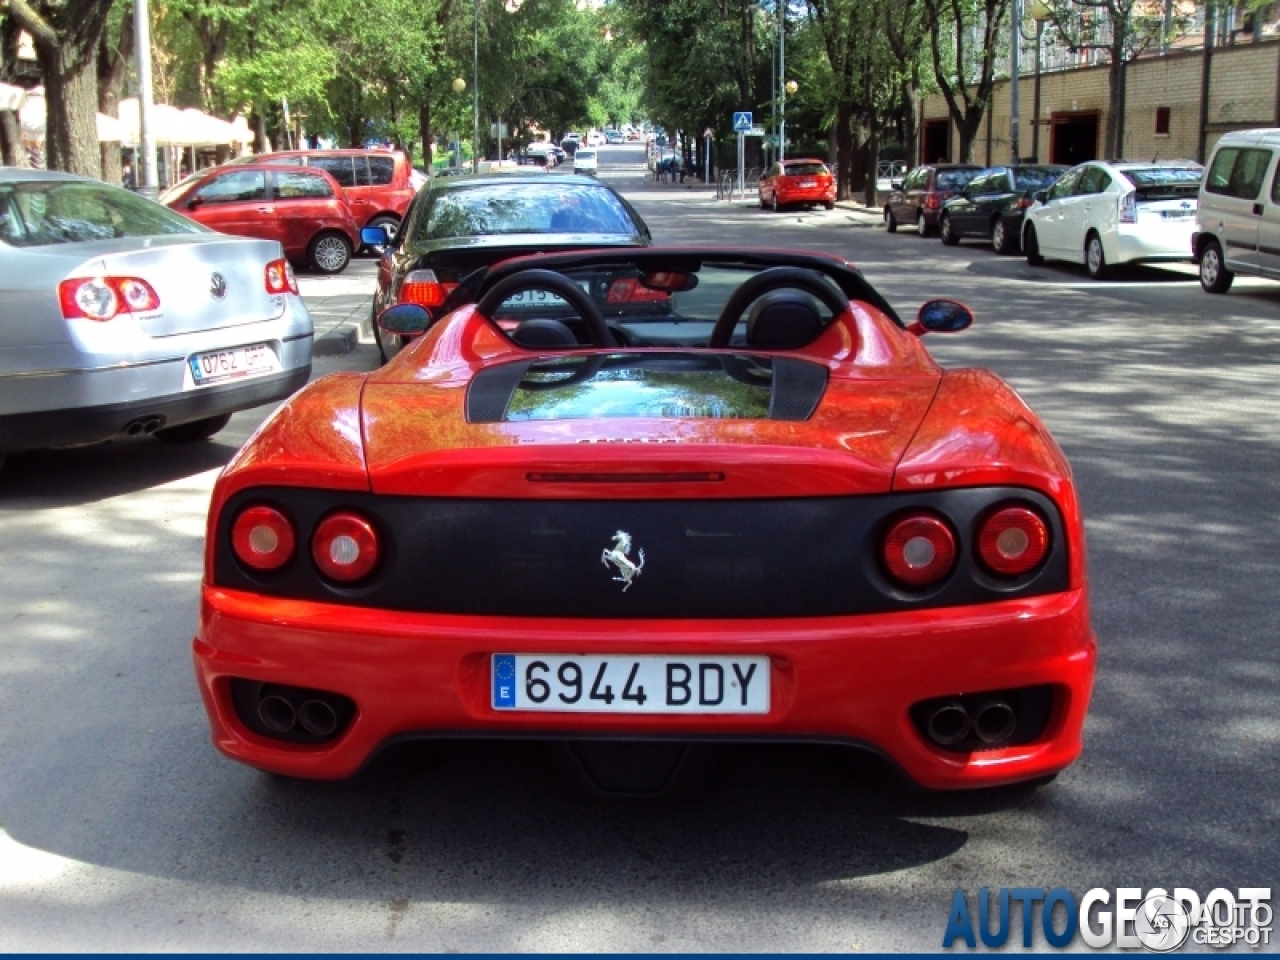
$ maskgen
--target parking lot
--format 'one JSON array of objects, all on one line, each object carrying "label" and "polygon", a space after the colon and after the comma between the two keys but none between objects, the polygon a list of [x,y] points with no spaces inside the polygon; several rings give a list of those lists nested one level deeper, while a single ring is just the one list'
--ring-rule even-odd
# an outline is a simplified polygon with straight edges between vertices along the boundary
[{"label": "parking lot", "polygon": [[[904,791],[884,768],[826,747],[737,747],[707,759],[721,767],[715,790],[674,804],[590,803],[570,791],[542,745],[462,743],[408,750],[349,782],[288,782],[230,763],[211,748],[190,660],[208,495],[216,474],[269,410],[245,411],[209,443],[180,449],[140,440],[12,456],[0,480],[0,618],[0,948],[8,950],[506,950],[747,951],[938,950],[954,888],[1003,887],[1280,887],[1280,662],[1276,642],[1280,585],[1280,284],[1241,279],[1226,297],[1203,293],[1191,266],[1122,268],[1108,283],[1091,282],[1082,267],[1033,267],[973,242],[950,248],[907,229],[889,236],[873,214],[851,208],[773,214],[691,184],[653,184],[637,147],[601,147],[601,175],[625,192],[663,243],[823,250],[852,259],[907,320],[927,298],[963,299],[978,316],[970,332],[925,341],[943,365],[989,367],[1011,382],[1046,421],[1075,467],[1087,523],[1093,611],[1101,658],[1083,758],[1048,787],[931,795]],[[339,278],[304,277],[303,291],[325,338],[314,372],[372,369],[377,352],[360,332],[376,264],[362,259]]]}]

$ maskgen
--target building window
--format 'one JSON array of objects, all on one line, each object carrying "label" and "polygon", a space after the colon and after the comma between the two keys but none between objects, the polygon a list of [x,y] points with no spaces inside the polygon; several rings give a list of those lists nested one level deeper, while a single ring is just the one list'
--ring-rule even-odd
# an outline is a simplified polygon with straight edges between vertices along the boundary
[{"label": "building window", "polygon": [[1167,107],[1157,107],[1155,117],[1155,136],[1170,136],[1170,126],[1171,108]]}]

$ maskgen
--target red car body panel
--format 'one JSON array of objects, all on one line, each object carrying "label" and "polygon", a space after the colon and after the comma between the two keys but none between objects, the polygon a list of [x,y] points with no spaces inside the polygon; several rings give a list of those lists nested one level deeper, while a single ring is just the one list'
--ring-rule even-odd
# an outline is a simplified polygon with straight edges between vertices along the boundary
[{"label": "red car body panel", "polygon": [[[416,193],[410,179],[411,168],[405,153],[397,151],[358,149],[279,151],[234,161],[238,163],[257,162],[267,164],[301,165],[340,174],[339,184],[358,227],[362,228],[376,217],[394,216],[398,220],[403,218]],[[390,176],[381,175],[375,164],[384,166],[390,163]],[[353,165],[350,170],[340,172],[336,165],[344,161]]]},{"label": "red car body panel", "polygon": [[[790,353],[828,364],[830,384],[812,416],[804,422],[634,419],[468,423],[461,406],[475,371],[533,355],[506,338],[472,307],[461,307],[376,374],[326,377],[297,394],[274,414],[223,472],[212,496],[195,665],[217,748],[230,757],[272,771],[312,778],[348,777],[389,739],[406,736],[511,735],[793,739],[849,743],[876,750],[922,786],[941,789],[996,785],[1055,773],[1078,756],[1097,655],[1086,594],[1083,526],[1068,464],[1055,442],[1014,391],[982,370],[941,371],[912,334],[866,304],[854,303],[812,345]],[[298,487],[399,497],[585,500],[830,497],[990,485],[1039,491],[1058,507],[1067,542],[1069,575],[1065,590],[971,605],[779,619],[609,619],[478,615],[385,609],[266,595],[216,584],[214,543],[227,498],[258,487]],[[622,715],[498,711],[490,704],[490,657],[496,653],[619,653],[756,654],[770,657],[772,707],[763,715]],[[928,742],[911,718],[912,705],[933,697],[1040,685],[1052,687],[1052,709],[1041,733],[1019,745],[955,753]],[[232,677],[337,692],[356,702],[354,717],[332,744],[288,743],[253,732],[237,714],[230,690]],[[719,471],[725,479],[716,484],[530,482],[543,469],[561,473]]]}]

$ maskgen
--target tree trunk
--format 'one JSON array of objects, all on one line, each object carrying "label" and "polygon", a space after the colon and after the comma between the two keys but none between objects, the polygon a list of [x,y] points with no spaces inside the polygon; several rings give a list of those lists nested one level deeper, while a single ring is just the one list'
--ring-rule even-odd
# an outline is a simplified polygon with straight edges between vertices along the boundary
[{"label": "tree trunk", "polygon": [[979,135],[981,124],[985,110],[979,107],[966,109],[956,124],[959,140],[959,155],[954,159],[960,163],[971,163],[973,147]]},{"label": "tree trunk", "polygon": [[[46,130],[46,162],[48,169],[101,179],[102,165],[96,129],[97,89],[96,65],[92,56],[77,56],[73,44],[51,45],[37,43],[36,52],[45,86],[47,111]],[[96,49],[96,38],[91,50]]]},{"label": "tree trunk", "polygon": [[433,149],[432,112],[430,104],[424,96],[423,102],[419,104],[418,117],[419,132],[422,140],[424,162],[428,171],[433,170]]},{"label": "tree trunk", "polygon": [[877,208],[878,160],[880,137],[879,126],[873,121],[870,130],[867,146],[867,174],[864,192],[864,201],[866,206],[873,209]]},{"label": "tree trunk", "polygon": [[1111,53],[1112,58],[1108,72],[1109,96],[1105,136],[1104,159],[1118,159],[1124,157],[1123,140],[1123,127],[1125,100],[1126,61],[1113,49]]},{"label": "tree trunk", "polygon": [[837,199],[846,201],[852,199],[853,164],[854,142],[852,127],[852,105],[847,101],[842,100],[837,104],[836,121],[837,169]]},{"label": "tree trunk", "polygon": [[22,141],[19,117],[15,111],[0,111],[0,163],[6,166],[24,168],[28,166],[25,148]]},{"label": "tree trunk", "polygon": [[[118,117],[120,100],[129,59],[132,55],[133,41],[133,17],[127,14],[121,24],[119,41],[112,45],[106,31],[99,42],[97,60],[98,112],[111,117]],[[120,142],[108,141],[100,144],[100,149],[103,181],[113,184],[123,183],[123,177]]]}]

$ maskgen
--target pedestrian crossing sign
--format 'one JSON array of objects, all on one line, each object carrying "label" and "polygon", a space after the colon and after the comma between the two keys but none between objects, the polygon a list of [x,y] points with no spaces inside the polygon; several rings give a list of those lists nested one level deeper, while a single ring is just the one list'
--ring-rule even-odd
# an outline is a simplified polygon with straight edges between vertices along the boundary
[{"label": "pedestrian crossing sign", "polygon": [[753,116],[751,112],[743,111],[733,113],[733,128],[735,132],[749,132],[753,125]]}]

